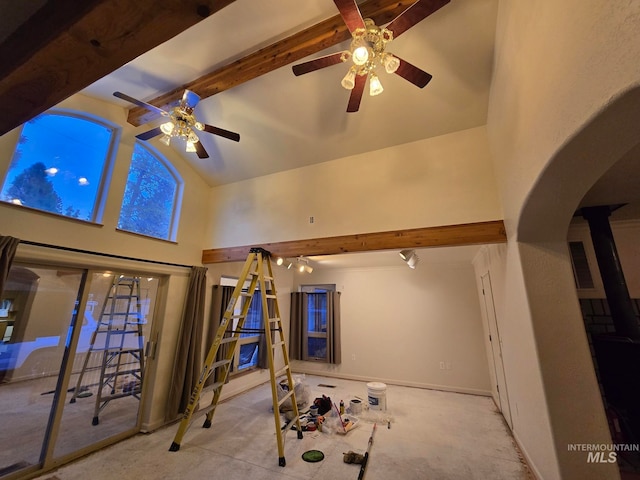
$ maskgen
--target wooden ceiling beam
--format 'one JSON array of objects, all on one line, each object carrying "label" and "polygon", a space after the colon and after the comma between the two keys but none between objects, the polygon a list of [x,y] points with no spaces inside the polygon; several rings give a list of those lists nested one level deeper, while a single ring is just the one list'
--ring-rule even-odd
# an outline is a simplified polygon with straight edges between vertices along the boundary
[{"label": "wooden ceiling beam", "polygon": [[[352,37],[339,14],[259,50],[182,86],[145,102],[165,110],[179,101],[185,89],[193,91],[203,99],[224,91],[335,45]],[[369,0],[359,5],[362,16],[374,20],[378,26],[388,23],[418,0]],[[138,126],[156,119],[156,115],[141,107],[134,107],[129,110],[128,123]]]},{"label": "wooden ceiling beam", "polygon": [[0,118],[0,136],[57,104],[149,50],[168,40],[236,0],[49,0],[0,44],[0,104],[3,108]]},{"label": "wooden ceiling beam", "polygon": [[248,254],[251,248],[260,247],[265,249],[275,256],[292,258],[300,256],[330,255],[356,252],[375,251],[395,249],[437,247],[503,243],[507,241],[506,231],[502,220],[454,225],[422,228],[320,238],[224,248],[204,250],[202,256],[202,264],[220,263],[246,260]]}]

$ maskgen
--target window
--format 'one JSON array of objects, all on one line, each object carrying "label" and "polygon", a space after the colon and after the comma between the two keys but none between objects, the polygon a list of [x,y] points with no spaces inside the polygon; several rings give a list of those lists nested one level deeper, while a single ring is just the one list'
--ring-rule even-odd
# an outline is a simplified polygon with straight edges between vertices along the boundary
[{"label": "window", "polygon": [[327,356],[327,295],[325,291],[324,293],[312,293],[308,294],[307,315],[308,354],[309,359],[319,359],[326,360]]},{"label": "window", "polygon": [[118,229],[166,240],[175,240],[177,232],[177,226],[182,193],[182,181],[175,169],[158,153],[151,151],[150,147],[136,143],[133,153],[118,224]]},{"label": "window", "polygon": [[330,284],[324,285],[301,285],[297,293],[292,294],[292,324],[291,345],[292,358],[311,361],[317,361],[340,364],[340,319],[339,296],[334,285]]},{"label": "window", "polygon": [[38,116],[24,124],[0,193],[0,200],[6,202],[85,221],[96,222],[101,220],[104,197],[107,190],[113,162],[114,148],[119,136],[119,129],[102,120],[70,111],[53,110]]}]

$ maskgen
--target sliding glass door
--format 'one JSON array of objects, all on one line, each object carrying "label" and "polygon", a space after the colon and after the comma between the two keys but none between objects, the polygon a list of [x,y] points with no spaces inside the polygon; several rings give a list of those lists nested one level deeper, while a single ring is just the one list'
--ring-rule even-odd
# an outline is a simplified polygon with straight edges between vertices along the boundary
[{"label": "sliding glass door", "polygon": [[136,432],[139,427],[139,414],[144,388],[145,371],[148,367],[147,340],[150,336],[159,279],[140,273],[90,271],[74,268],[14,264],[11,268],[7,285],[0,301],[0,434],[0,477],[25,469],[31,470],[103,444]]}]

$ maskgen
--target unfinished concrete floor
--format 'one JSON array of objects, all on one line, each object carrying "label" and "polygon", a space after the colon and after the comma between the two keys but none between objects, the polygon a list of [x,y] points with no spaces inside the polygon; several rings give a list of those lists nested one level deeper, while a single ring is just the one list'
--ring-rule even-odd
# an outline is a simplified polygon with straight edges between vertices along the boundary
[{"label": "unfinished concrete floor", "polygon": [[[197,420],[185,434],[178,452],[168,452],[177,430],[176,424],[149,434],[141,434],[37,478],[50,480],[163,479],[202,478],[226,480],[313,479],[357,479],[360,465],[343,463],[343,453],[351,450],[362,454],[366,451],[375,421],[377,426],[365,476],[366,480],[386,480],[393,478],[408,480],[473,480],[522,480],[530,478],[509,431],[490,398],[446,392],[388,385],[386,394],[387,408],[385,412],[366,410],[358,418],[358,426],[344,435],[327,431],[305,432],[303,440],[298,439],[295,430],[286,434],[285,449],[286,467],[279,466],[269,383],[226,401],[219,406],[210,429],[201,429],[201,420]],[[337,403],[343,400],[347,406],[356,397],[367,399],[367,383],[307,375],[304,380],[310,404],[314,398],[325,395]],[[321,450],[326,457],[318,463],[306,463],[301,457],[304,451]]]}]

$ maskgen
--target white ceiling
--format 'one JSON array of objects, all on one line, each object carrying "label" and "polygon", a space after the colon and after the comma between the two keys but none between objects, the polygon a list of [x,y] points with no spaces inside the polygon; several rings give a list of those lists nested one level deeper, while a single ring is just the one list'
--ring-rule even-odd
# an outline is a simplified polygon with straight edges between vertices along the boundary
[{"label": "white ceiling", "polygon": [[[349,92],[339,85],[348,68],[343,63],[298,77],[294,76],[289,65],[201,101],[195,112],[199,120],[241,134],[239,143],[204,133],[199,136],[212,158],[201,160],[194,154],[182,153],[210,185],[214,186],[300,167],[440,135],[485,124],[492,69],[497,0],[453,0],[389,44],[387,50],[432,74],[434,79],[422,90],[396,75],[380,74],[385,91],[377,97],[364,96],[358,113],[345,113]],[[150,51],[85,89],[82,93],[127,107],[128,103],[111,96],[117,90],[145,101],[185,84],[203,75],[338,13],[333,0],[238,0],[169,41]],[[303,61],[348,48],[348,42],[312,56]],[[150,125],[136,128],[135,134],[148,130]],[[151,143],[161,149],[159,140],[154,138]]]}]

